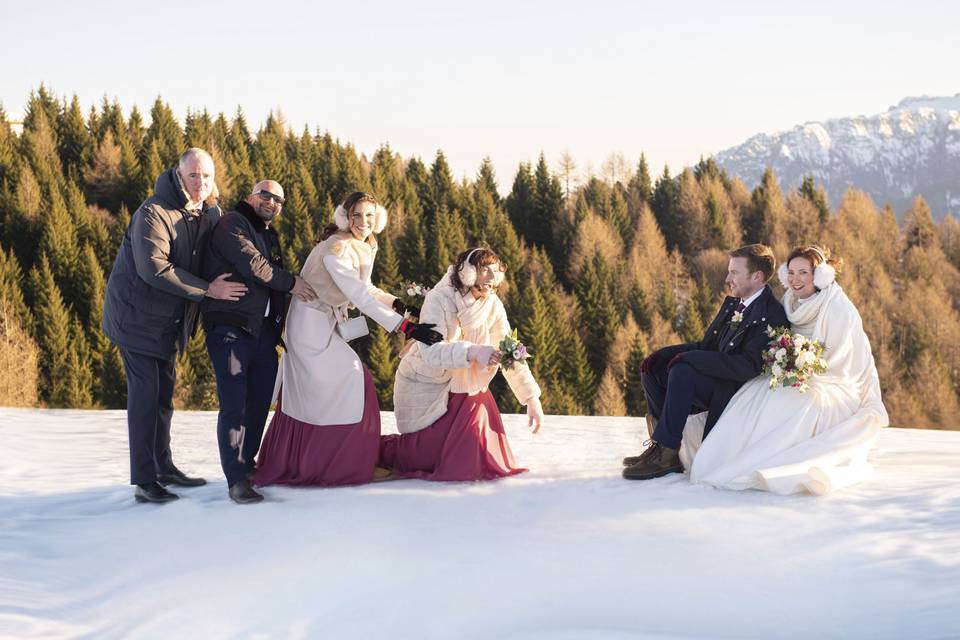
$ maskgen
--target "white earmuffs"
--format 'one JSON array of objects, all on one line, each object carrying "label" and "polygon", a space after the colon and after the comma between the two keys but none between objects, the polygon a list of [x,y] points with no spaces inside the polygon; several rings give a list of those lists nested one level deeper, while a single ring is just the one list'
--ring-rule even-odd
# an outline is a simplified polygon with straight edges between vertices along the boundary
[{"label": "white earmuffs", "polygon": [[473,249],[468,254],[458,272],[461,283],[468,288],[472,287],[476,284],[477,276],[477,268],[469,262],[472,255],[479,249]]},{"label": "white earmuffs", "polygon": [[[832,265],[828,264],[825,254],[817,247],[809,247],[821,258],[821,263],[814,268],[814,277],[813,281],[814,285],[818,290],[822,290],[834,282],[836,278],[836,270]],[[778,276],[781,283],[785,288],[789,288],[788,279],[788,267],[786,263],[782,263],[778,270]]]},{"label": "white earmuffs", "polygon": [[[373,231],[376,235],[380,233],[385,229],[387,222],[387,210],[377,202],[375,205],[375,218]],[[341,203],[336,209],[334,215],[334,222],[340,231],[348,231],[350,228],[349,214]]]}]

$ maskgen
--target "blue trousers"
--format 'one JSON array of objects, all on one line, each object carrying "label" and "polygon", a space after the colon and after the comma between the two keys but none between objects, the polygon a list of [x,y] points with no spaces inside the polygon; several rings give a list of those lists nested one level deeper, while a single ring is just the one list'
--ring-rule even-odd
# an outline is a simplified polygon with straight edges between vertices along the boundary
[{"label": "blue trousers", "polygon": [[121,349],[127,383],[127,413],[131,484],[142,484],[156,481],[158,473],[171,473],[174,469],[170,447],[170,427],[173,411],[173,394],[176,377],[175,358],[164,359]]},{"label": "blue trousers", "polygon": [[270,404],[278,367],[276,347],[279,341],[279,329],[275,323],[265,320],[259,336],[255,338],[239,328],[228,325],[212,325],[207,329],[206,344],[216,377],[219,406],[217,433],[221,465],[229,486],[245,478],[255,467],[254,459],[259,449]]},{"label": "blue trousers", "polygon": [[684,426],[689,415],[708,410],[717,380],[715,378],[699,373],[691,365],[681,362],[673,366],[667,373],[666,363],[650,372],[641,374],[641,381],[646,397],[648,410],[657,420],[657,424],[653,440],[667,447],[678,449],[681,443]]}]

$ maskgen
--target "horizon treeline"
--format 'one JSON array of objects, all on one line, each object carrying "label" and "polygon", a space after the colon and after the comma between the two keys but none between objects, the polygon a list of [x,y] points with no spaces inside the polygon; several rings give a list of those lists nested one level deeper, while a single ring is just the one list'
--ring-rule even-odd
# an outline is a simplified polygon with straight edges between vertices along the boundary
[{"label": "horizon treeline", "polygon": [[[429,164],[383,146],[369,158],[325,131],[293,131],[275,114],[253,132],[240,109],[232,117],[189,111],[182,126],[159,96],[147,116],[107,100],[84,111],[77,98],[58,98],[43,86],[28,97],[22,132],[17,136],[0,106],[0,405],[124,409],[126,390],[121,356],[100,331],[100,321],[107,278],[131,214],[152,191],[156,179],[190,145],[207,149],[214,157],[221,204],[226,212],[262,178],[281,182],[288,198],[277,223],[287,267],[297,272],[340,201],[354,189],[373,192],[390,211],[372,279],[385,290],[399,295],[405,281],[434,286],[459,252],[473,245],[490,246],[508,265],[507,284],[501,295],[513,325],[533,354],[530,366],[542,388],[546,413],[644,416],[646,409],[639,383],[639,364],[648,353],[668,344],[699,339],[723,298],[728,249],[754,241],[771,245],[781,260],[795,244],[821,244],[845,261],[838,280],[859,309],[872,345],[892,426],[960,429],[960,223],[950,216],[937,224],[921,197],[900,213],[852,188],[833,206],[810,177],[798,188],[785,191],[769,169],[753,191],[708,159],[673,176],[667,167],[653,176],[643,156],[631,167],[615,162],[602,177],[588,176],[571,184],[576,162],[565,154],[554,172],[545,158],[518,167],[506,197],[501,197],[491,161],[485,159],[473,180],[455,180],[441,150]],[[200,327],[178,362],[177,408],[216,409],[215,383]],[[390,410],[400,340],[373,326],[371,336],[352,343],[371,370],[383,410]],[[503,411],[521,408],[499,376],[492,388]]]}]

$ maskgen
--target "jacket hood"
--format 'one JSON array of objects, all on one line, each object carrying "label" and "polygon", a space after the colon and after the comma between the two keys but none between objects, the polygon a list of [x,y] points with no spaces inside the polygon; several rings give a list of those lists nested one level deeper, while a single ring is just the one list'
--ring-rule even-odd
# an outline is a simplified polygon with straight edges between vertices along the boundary
[{"label": "jacket hood", "polygon": [[173,167],[160,174],[156,181],[154,189],[154,196],[160,200],[171,209],[182,209],[186,206],[188,199],[178,175],[176,175],[177,167]]}]

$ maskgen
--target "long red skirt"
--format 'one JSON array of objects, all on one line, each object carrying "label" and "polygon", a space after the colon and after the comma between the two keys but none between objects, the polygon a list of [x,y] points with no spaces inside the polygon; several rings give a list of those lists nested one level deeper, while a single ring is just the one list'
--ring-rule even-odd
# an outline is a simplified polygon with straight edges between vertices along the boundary
[{"label": "long red skirt", "polygon": [[397,477],[444,481],[489,480],[522,473],[528,470],[517,467],[507,440],[500,413],[491,392],[487,391],[471,396],[461,393],[449,393],[447,412],[430,426],[415,433],[382,436],[381,442],[380,466],[392,469]]},{"label": "long red skirt", "polygon": [[360,422],[346,425],[315,425],[297,420],[283,413],[279,400],[259,453],[256,473],[253,481],[255,485],[334,486],[359,484],[371,481],[378,457],[381,421],[377,393],[369,371],[364,366],[364,409]]}]

